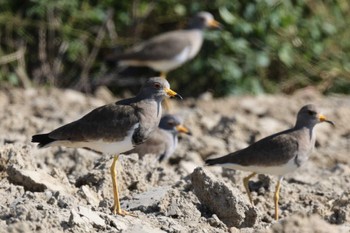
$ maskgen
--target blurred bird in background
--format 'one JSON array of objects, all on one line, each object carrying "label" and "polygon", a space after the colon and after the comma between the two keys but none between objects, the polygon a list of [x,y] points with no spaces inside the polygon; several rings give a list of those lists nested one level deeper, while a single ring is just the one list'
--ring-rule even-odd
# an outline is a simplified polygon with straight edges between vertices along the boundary
[{"label": "blurred bird in background", "polygon": [[147,154],[155,154],[159,162],[165,161],[173,154],[176,149],[178,142],[178,137],[179,133],[184,133],[188,135],[192,135],[189,129],[181,124],[181,119],[175,115],[167,114],[162,117],[160,121],[158,129],[153,132],[145,143],[137,145],[133,150],[127,152],[126,154],[137,153],[142,157]]}]

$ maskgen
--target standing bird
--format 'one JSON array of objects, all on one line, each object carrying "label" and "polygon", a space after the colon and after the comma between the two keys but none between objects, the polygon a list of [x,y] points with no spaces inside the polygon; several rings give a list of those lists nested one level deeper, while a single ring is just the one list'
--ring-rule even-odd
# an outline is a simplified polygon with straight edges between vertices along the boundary
[{"label": "standing bird", "polygon": [[125,215],[129,213],[121,209],[119,199],[118,187],[116,173],[116,164],[119,154],[133,149],[137,145],[143,143],[157,127],[160,121],[162,110],[161,103],[165,96],[177,96],[181,98],[178,94],[170,89],[169,84],[164,78],[156,77],[148,80],[141,89],[138,95],[132,98],[121,100],[114,103],[102,106],[93,110],[78,120],[60,127],[47,134],[40,134],[32,136],[32,142],[39,143],[38,147],[62,146],[79,148],[85,148],[106,154],[115,154],[114,159],[110,169],[113,183],[114,203],[113,214]]},{"label": "standing bird", "polygon": [[192,134],[189,129],[182,125],[180,119],[175,115],[167,114],[162,117],[159,124],[158,128],[154,131],[152,133],[146,141],[145,143],[138,145],[132,150],[126,153],[134,153],[138,153],[141,157],[147,154],[155,154],[160,162],[169,158],[174,152],[177,146],[178,142],[178,133],[184,133],[190,135]]},{"label": "standing bird", "polygon": [[297,120],[295,126],[292,128],[264,138],[252,144],[246,148],[229,154],[219,158],[206,160],[206,165],[218,165],[226,168],[254,172],[243,179],[244,186],[250,201],[253,204],[248,184],[250,178],[257,174],[266,174],[277,175],[279,178],[276,187],[274,196],[275,208],[275,219],[278,220],[278,206],[280,185],[284,175],[295,170],[307,161],[314,147],[316,138],[314,127],[317,123],[326,122],[331,124],[334,126],[333,122],[326,119],[324,115],[320,114],[315,106],[310,104],[302,107],[297,114]]},{"label": "standing bird", "polygon": [[208,27],[217,28],[221,27],[220,23],[213,19],[213,15],[207,12],[199,12],[190,20],[186,29],[167,32],[154,37],[138,45],[133,47],[122,54],[112,55],[107,58],[107,61],[118,61],[121,66],[145,66],[161,73],[160,76],[165,78],[168,72],[175,69],[196,56],[201,48],[203,41],[203,30]]}]

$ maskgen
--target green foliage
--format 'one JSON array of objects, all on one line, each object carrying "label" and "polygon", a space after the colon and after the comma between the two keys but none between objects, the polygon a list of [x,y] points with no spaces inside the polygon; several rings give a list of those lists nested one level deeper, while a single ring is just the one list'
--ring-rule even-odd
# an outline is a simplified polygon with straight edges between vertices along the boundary
[{"label": "green foliage", "polygon": [[[199,11],[210,11],[225,27],[220,31],[209,31],[205,33],[206,40],[200,53],[195,59],[169,74],[169,81],[184,95],[198,95],[205,91],[211,91],[217,96],[237,94],[272,92],[292,92],[299,88],[313,85],[323,92],[350,93],[350,32],[347,28],[350,23],[350,5],[347,0],[325,1],[307,0],[284,0],[238,1],[222,0],[206,1],[165,0],[153,1],[139,0],[135,1],[121,0],[82,1],[76,0],[36,0],[26,1],[0,1],[0,84],[24,85],[26,78],[37,84],[52,84],[62,87],[76,87],[77,83],[100,80],[107,69],[104,60],[106,51],[111,51],[114,46],[125,48],[157,34],[184,26],[189,16]],[[113,10],[114,14],[108,14]]]}]

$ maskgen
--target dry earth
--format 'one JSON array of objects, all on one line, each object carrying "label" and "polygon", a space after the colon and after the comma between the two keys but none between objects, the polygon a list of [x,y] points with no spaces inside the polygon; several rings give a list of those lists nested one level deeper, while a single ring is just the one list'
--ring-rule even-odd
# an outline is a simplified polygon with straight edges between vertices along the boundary
[{"label": "dry earth", "polygon": [[[305,89],[291,96],[232,97],[223,99],[211,99],[207,93],[198,100],[189,99],[182,102],[173,102],[172,111],[181,114],[186,124],[193,132],[193,136],[183,136],[173,157],[160,165],[151,154],[139,160],[137,154],[123,156],[118,168],[123,207],[133,212],[137,217],[128,216],[124,217],[111,215],[112,196],[109,172],[111,157],[80,149],[55,148],[37,149],[30,141],[31,135],[48,131],[76,119],[96,107],[116,100],[102,87],[93,97],[69,90],[47,89],[13,89],[0,91],[0,169],[0,232],[193,232],[350,232],[350,165],[349,161],[350,141],[350,96],[321,96],[311,89]],[[307,164],[295,172],[288,175],[282,183],[280,205],[280,222],[273,220],[273,193],[277,178],[263,175],[254,178],[250,184],[255,206],[250,206],[242,184],[242,179],[248,173],[240,171],[227,170],[217,167],[203,167],[205,157],[219,156],[244,147],[265,136],[292,126],[298,109],[306,103],[315,103],[323,109],[323,113],[336,123],[336,129],[325,124],[317,125],[318,135],[316,149]]]}]

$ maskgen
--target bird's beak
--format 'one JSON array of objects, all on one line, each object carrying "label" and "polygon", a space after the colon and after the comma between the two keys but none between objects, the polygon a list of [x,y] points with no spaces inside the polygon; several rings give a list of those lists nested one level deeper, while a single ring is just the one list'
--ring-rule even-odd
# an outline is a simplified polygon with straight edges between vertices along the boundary
[{"label": "bird's beak", "polygon": [[181,96],[174,91],[168,88],[164,88],[164,90],[169,97],[176,97],[180,99],[183,99]]},{"label": "bird's beak", "polygon": [[213,19],[214,20],[210,20],[208,23],[208,27],[220,29],[224,28],[223,27],[219,22]]},{"label": "bird's beak", "polygon": [[318,117],[320,122],[326,122],[332,125],[332,126],[336,126],[335,125],[332,121],[328,120],[327,120],[325,116],[321,114],[320,113]]},{"label": "bird's beak", "polygon": [[189,129],[184,126],[180,124],[181,125],[177,125],[176,128],[177,131],[183,133],[190,135],[192,135],[192,134]]}]

